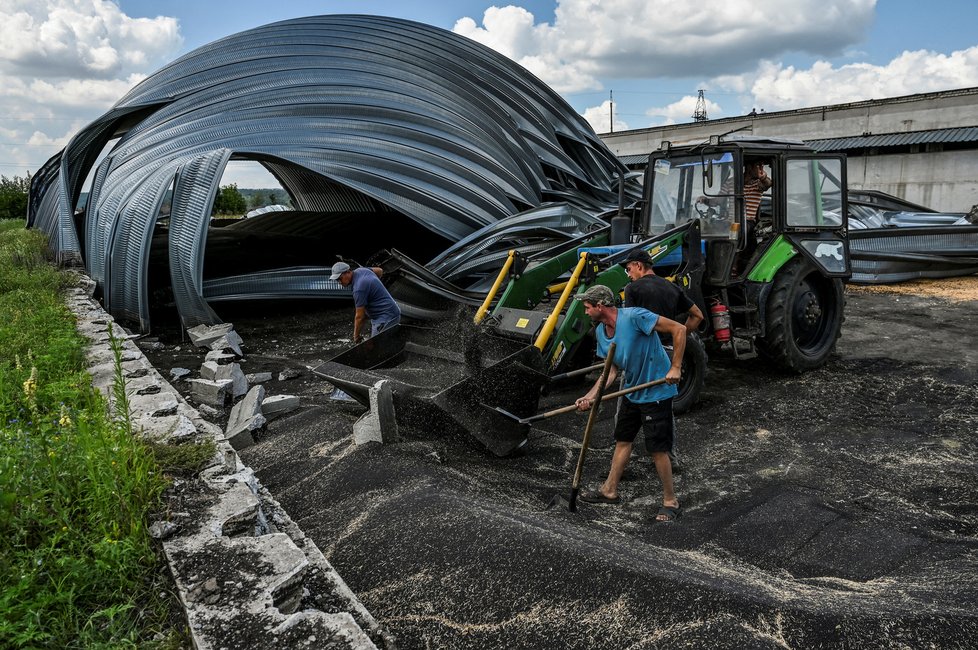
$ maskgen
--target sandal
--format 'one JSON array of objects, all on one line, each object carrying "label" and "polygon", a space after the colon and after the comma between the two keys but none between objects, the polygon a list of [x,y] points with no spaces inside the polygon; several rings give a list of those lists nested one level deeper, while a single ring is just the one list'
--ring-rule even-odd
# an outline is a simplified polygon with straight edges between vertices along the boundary
[{"label": "sandal", "polygon": [[676,507],[662,505],[659,509],[655,521],[658,523],[668,523],[673,522],[679,519],[681,515],[681,506],[674,506]]}]

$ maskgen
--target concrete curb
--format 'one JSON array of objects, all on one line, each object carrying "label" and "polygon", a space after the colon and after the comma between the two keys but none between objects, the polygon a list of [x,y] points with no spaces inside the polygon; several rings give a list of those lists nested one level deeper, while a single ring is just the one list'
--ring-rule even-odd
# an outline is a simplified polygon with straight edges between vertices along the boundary
[{"label": "concrete curb", "polygon": [[157,523],[151,528],[162,541],[163,550],[186,613],[195,648],[333,647],[361,649],[394,648],[394,641],[363,606],[319,550],[243,463],[219,427],[206,421],[150,363],[143,353],[92,297],[94,281],[79,274],[80,287],[67,291],[66,303],[77,318],[77,330],[91,341],[86,351],[92,382],[111,400],[115,365],[109,337],[110,323],[115,337],[123,341],[122,365],[134,429],[155,440],[178,444],[191,444],[211,439],[218,447],[210,465],[191,481],[176,481],[168,493],[171,521]]}]

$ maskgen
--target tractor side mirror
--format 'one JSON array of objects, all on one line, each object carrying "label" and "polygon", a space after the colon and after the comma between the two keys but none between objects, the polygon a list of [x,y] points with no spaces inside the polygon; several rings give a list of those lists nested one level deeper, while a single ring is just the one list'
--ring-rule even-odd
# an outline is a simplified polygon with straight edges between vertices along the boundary
[{"label": "tractor side mirror", "polygon": [[704,162],[704,173],[707,187],[712,189],[713,185],[714,175],[714,170],[713,161],[712,157],[707,157]]}]

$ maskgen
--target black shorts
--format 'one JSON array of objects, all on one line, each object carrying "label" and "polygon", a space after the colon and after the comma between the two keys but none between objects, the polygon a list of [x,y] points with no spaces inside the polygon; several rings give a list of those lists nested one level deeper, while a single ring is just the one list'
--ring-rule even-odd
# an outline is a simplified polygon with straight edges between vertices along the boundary
[{"label": "black shorts", "polygon": [[623,397],[616,415],[615,436],[616,441],[633,443],[639,430],[643,430],[646,448],[649,453],[662,452],[669,452],[673,448],[674,432],[674,421],[672,407],[673,398],[669,398],[653,403],[635,403]]}]

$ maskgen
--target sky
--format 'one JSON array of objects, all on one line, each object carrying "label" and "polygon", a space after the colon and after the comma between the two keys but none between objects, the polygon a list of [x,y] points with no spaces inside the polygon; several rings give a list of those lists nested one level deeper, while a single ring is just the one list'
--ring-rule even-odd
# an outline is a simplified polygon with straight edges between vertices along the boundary
[{"label": "sky", "polygon": [[[536,0],[497,5],[473,0],[361,0],[357,1],[179,0],[0,0],[0,174],[9,177],[33,173],[80,129],[105,112],[133,86],[175,58],[224,36],[284,19],[323,14],[352,13],[397,16],[451,30],[493,48],[515,60],[552,87],[600,133],[691,121],[699,90],[704,90],[708,118],[731,117],[757,111],[775,111],[978,86],[978,3],[971,0],[915,2],[897,0]],[[278,185],[252,163],[233,163],[223,179],[245,188]]]}]

